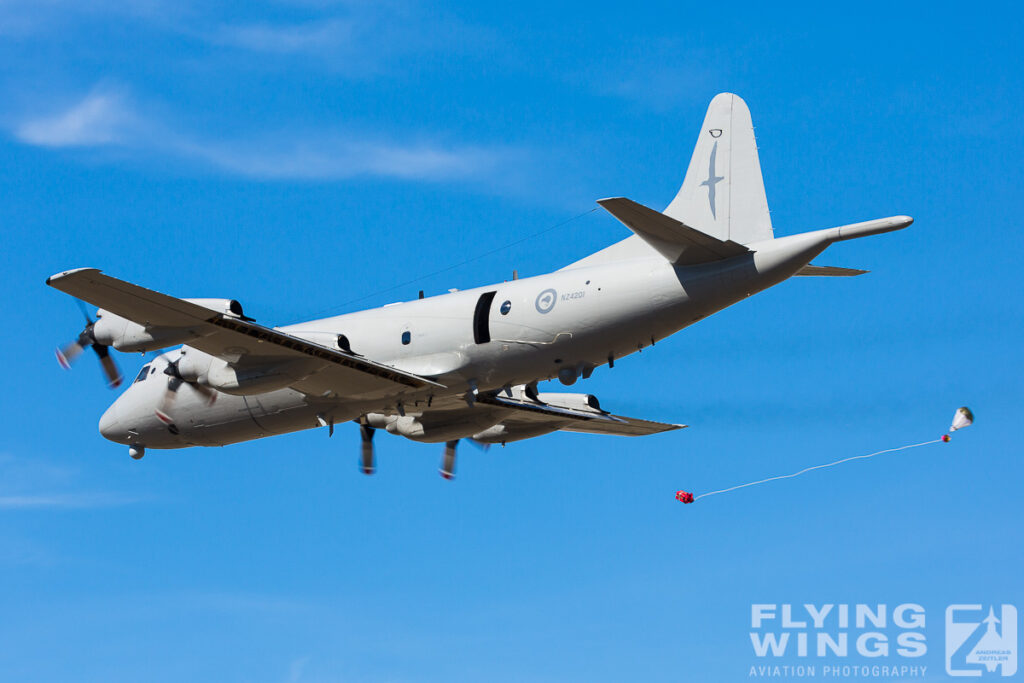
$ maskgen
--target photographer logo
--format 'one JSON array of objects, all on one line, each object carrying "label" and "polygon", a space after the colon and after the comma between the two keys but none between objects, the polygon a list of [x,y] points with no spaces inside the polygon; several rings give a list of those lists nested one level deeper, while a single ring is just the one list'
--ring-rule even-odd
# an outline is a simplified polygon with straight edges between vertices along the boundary
[{"label": "photographer logo", "polygon": [[945,628],[946,646],[945,650],[946,672],[951,676],[988,676],[994,673],[1007,678],[1017,672],[1017,609],[1012,605],[1000,605],[962,604],[949,606],[946,611]]}]

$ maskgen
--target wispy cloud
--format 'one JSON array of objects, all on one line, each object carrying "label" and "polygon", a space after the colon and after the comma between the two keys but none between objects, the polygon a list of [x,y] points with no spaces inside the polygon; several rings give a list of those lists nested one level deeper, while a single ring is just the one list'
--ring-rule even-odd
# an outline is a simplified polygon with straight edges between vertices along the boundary
[{"label": "wispy cloud", "polygon": [[256,593],[218,592],[184,591],[173,595],[165,596],[166,599],[180,606],[196,609],[232,612],[251,612],[278,613],[312,610],[315,606],[303,600],[287,596]]},{"label": "wispy cloud", "polygon": [[609,78],[599,78],[596,88],[600,93],[635,101],[655,111],[661,112],[669,111],[682,104],[696,100],[703,101],[707,90],[713,86],[714,81],[709,73],[701,68],[687,65],[672,66],[653,64],[635,66],[620,73],[615,73]]},{"label": "wispy cloud", "polygon": [[79,509],[121,506],[140,502],[142,498],[111,493],[59,493],[57,494],[40,494],[0,495],[0,509]]},{"label": "wispy cloud", "polygon": [[7,454],[0,454],[0,479],[3,489],[0,493],[0,510],[90,509],[122,506],[143,502],[144,497],[113,492],[74,490],[81,487],[77,470],[45,459],[17,457]]},{"label": "wispy cloud", "polygon": [[664,112],[689,103],[706,101],[709,92],[722,84],[715,65],[721,61],[711,52],[689,45],[682,45],[674,40],[656,40],[643,43],[642,49],[634,49],[631,53],[615,55],[614,61],[588,63],[585,68],[594,91],[600,95],[616,97],[632,101],[654,111]]},{"label": "wispy cloud", "polygon": [[278,25],[265,23],[230,25],[225,25],[204,35],[208,41],[216,44],[235,47],[254,51],[283,54],[332,52],[351,45],[358,34],[356,26],[352,20],[336,18],[305,22],[306,23]]},{"label": "wispy cloud", "polygon": [[115,92],[95,90],[65,110],[56,113],[26,120],[17,126],[14,132],[16,137],[27,144],[49,147],[76,147],[110,145],[126,142],[130,132],[137,125],[136,117],[122,97]]},{"label": "wispy cloud", "polygon": [[95,89],[79,101],[60,111],[22,120],[13,129],[14,136],[25,144],[50,148],[97,148],[114,147],[151,156],[155,154],[209,166],[232,174],[259,179],[335,180],[358,177],[377,177],[416,181],[484,181],[499,178],[498,171],[528,161],[525,151],[502,145],[493,146],[446,144],[427,140],[395,141],[376,135],[334,130],[309,130],[276,134],[256,133],[246,138],[212,139],[175,129],[154,116],[142,113],[125,94],[107,89]]},{"label": "wispy cloud", "polygon": [[309,656],[297,658],[291,662],[289,668],[289,674],[287,679],[287,683],[299,683],[302,679],[304,670],[309,660]]},{"label": "wispy cloud", "polygon": [[309,133],[305,139],[298,138],[269,144],[232,142],[217,142],[206,144],[183,141],[177,151],[235,174],[262,179],[336,180],[364,176],[371,176],[420,181],[470,180],[489,176],[502,160],[517,155],[514,150],[465,146],[445,146],[434,143],[396,143],[380,140],[352,140],[333,133]]},{"label": "wispy cloud", "polygon": [[165,0],[92,0],[88,2],[79,2],[75,0],[0,0],[0,35],[24,36],[50,34],[59,31],[69,23],[80,20],[85,17],[95,17],[106,21],[113,17],[142,20],[152,24],[166,24],[168,17],[176,15],[181,7],[181,3],[172,3]]},{"label": "wispy cloud", "polygon": [[[413,0],[348,0],[325,2],[282,2],[278,0],[261,0],[237,5],[181,0],[97,0],[85,3],[74,0],[0,0],[0,35],[30,36],[40,40],[64,39],[70,28],[93,22],[129,26],[138,31],[150,31],[203,44],[207,61],[218,61],[226,51],[253,52],[275,57],[306,57],[333,72],[356,78],[394,69],[403,73],[416,66],[402,57],[443,51],[448,55],[470,49],[491,49],[496,36],[489,29],[464,23],[456,15]],[[274,65],[272,58],[248,63],[248,69]]]}]

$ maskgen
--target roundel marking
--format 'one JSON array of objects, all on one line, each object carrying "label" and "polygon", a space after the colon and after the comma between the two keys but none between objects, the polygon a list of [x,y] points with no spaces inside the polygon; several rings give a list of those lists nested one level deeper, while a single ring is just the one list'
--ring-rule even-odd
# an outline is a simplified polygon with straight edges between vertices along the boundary
[{"label": "roundel marking", "polygon": [[535,307],[538,312],[542,314],[547,314],[553,309],[557,300],[557,293],[555,289],[544,289],[537,297],[535,303]]}]

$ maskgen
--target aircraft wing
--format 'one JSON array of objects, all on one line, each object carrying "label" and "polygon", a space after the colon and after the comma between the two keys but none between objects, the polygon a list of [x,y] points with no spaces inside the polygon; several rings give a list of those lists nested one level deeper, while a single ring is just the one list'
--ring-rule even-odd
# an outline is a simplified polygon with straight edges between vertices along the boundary
[{"label": "aircraft wing", "polygon": [[600,205],[671,262],[677,265],[694,265],[722,260],[750,252],[747,247],[732,241],[724,241],[693,228],[669,216],[626,198],[618,197],[597,200]]},{"label": "aircraft wing", "polygon": [[870,271],[858,269],[828,266],[821,266],[810,264],[801,268],[796,274],[798,276],[827,276],[838,277],[855,276],[865,274]]},{"label": "aircraft wing", "polygon": [[565,431],[628,436],[640,436],[654,434],[684,428],[688,425],[663,423],[615,415],[597,410],[587,410],[553,405],[530,400],[508,397],[501,395],[482,394],[475,399],[481,403],[507,410],[511,413],[510,417],[517,422],[555,423],[559,424],[558,429]]},{"label": "aircraft wing", "polygon": [[275,360],[307,360],[310,364],[310,374],[293,387],[301,391],[320,394],[332,390],[342,397],[365,398],[398,394],[406,390],[440,385],[425,378],[309,341],[251,321],[229,315],[108,276],[93,267],[61,272],[47,279],[47,284],[57,289],[145,327],[185,327],[192,336],[183,343],[233,364],[250,362],[257,364]]}]

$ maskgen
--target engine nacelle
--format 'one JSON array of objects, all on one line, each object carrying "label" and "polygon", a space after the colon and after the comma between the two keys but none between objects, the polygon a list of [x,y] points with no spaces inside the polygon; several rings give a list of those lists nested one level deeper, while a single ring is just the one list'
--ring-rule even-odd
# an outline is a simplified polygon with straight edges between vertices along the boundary
[{"label": "engine nacelle", "polygon": [[542,402],[557,407],[566,408],[591,412],[602,412],[598,399],[594,396],[589,394],[561,393],[540,393],[537,398]]},{"label": "engine nacelle", "polygon": [[177,370],[182,379],[189,382],[198,382],[205,383],[206,377],[212,364],[218,360],[211,355],[193,348],[182,348],[179,353],[177,360]]},{"label": "engine nacelle", "polygon": [[244,362],[237,366],[231,365],[220,359],[214,358],[205,374],[199,381],[204,384],[225,393],[235,395],[249,395],[269,392],[284,388],[312,374],[318,367],[317,363],[303,359],[265,364],[249,364]]},{"label": "engine nacelle", "polygon": [[288,333],[298,338],[332,349],[336,349],[344,352],[351,353],[351,346],[346,335],[330,332],[306,331],[297,331]]},{"label": "engine nacelle", "polygon": [[189,298],[184,300],[197,305],[234,317],[246,319],[242,306],[237,300],[231,299],[209,298]]},{"label": "engine nacelle", "polygon": [[471,436],[475,440],[484,443],[504,443],[522,440],[550,433],[557,430],[560,426],[549,424],[518,424],[512,425],[498,424]]},{"label": "engine nacelle", "polygon": [[408,414],[404,416],[371,413],[366,415],[367,423],[372,427],[383,428],[390,433],[402,436],[418,442],[437,443],[468,437],[495,424],[499,418],[496,412],[480,407],[456,411],[445,411],[434,414]]},{"label": "engine nacelle", "polygon": [[[196,335],[188,328],[181,327],[144,326],[110,312],[100,309],[93,330],[97,343],[112,347],[122,352],[147,352],[185,343]],[[237,300],[227,299],[201,298],[185,300],[195,304],[229,316],[245,319],[241,305]]]},{"label": "engine nacelle", "polygon": [[155,326],[145,327],[108,311],[100,310],[93,329],[93,334],[97,343],[112,347],[122,352],[146,352],[182,344],[195,336],[189,329],[178,327],[161,327]]},{"label": "engine nacelle", "polygon": [[[486,443],[506,443],[540,436],[558,430],[561,425],[549,423],[543,424],[518,423],[508,424],[500,423],[472,435],[473,439]],[[557,393],[539,393],[536,398],[541,402],[556,407],[588,412],[602,413],[598,399],[594,396],[589,394]]]}]

